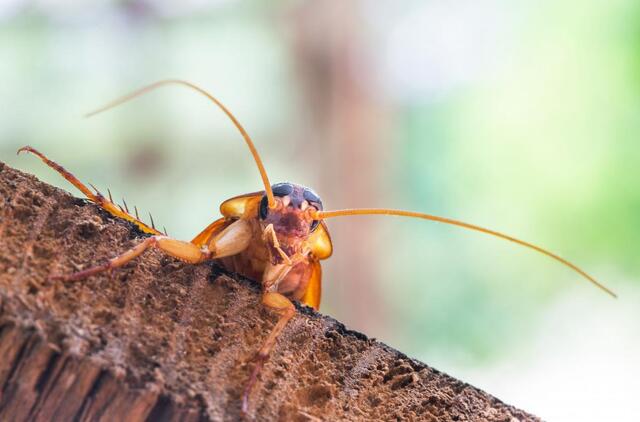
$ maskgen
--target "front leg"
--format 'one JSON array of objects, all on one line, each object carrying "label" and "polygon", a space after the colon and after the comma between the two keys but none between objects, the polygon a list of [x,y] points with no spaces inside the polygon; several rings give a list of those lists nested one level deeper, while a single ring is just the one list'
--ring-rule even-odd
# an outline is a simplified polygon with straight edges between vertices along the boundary
[{"label": "front leg", "polygon": [[262,298],[262,304],[268,308],[277,312],[281,316],[255,357],[256,362],[249,379],[245,387],[242,400],[242,411],[246,414],[249,408],[249,400],[250,394],[262,370],[265,363],[268,359],[278,337],[292,317],[296,314],[296,309],[294,305],[291,301],[281,294],[272,292],[265,292]]},{"label": "front leg", "polygon": [[244,220],[240,219],[231,224],[224,230],[213,238],[209,244],[201,247],[191,243],[170,238],[166,236],[151,236],[129,250],[116,257],[109,260],[105,264],[93,267],[68,275],[58,275],[50,277],[52,280],[75,281],[109,270],[121,267],[139,256],[150,248],[156,248],[168,255],[174,257],[190,264],[197,264],[209,259],[220,258],[236,254],[246,249],[251,240],[251,226]]},{"label": "front leg", "polygon": [[275,230],[272,224],[268,224],[265,228],[263,232],[263,240],[273,248],[284,262],[284,263],[290,267],[292,264],[290,257],[286,253],[280,246],[279,240],[277,238]]}]

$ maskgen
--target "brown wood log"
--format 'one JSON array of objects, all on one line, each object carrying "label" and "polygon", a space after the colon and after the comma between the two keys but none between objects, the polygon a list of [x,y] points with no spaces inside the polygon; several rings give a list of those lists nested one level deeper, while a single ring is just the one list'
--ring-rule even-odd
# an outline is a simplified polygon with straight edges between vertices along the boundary
[{"label": "brown wood log", "polygon": [[[143,234],[130,224],[110,216],[97,207],[0,163],[0,421],[36,421],[241,420],[240,397],[252,364],[251,359],[277,318],[260,306],[258,284],[221,270],[213,263],[187,265],[152,251],[122,269],[75,283],[50,282],[47,278],[52,273],[67,273],[101,261],[132,246]],[[309,309],[303,306],[284,332],[253,393],[250,417],[260,420],[307,421],[328,420],[528,421],[539,419],[510,406],[476,388],[455,379]]]}]

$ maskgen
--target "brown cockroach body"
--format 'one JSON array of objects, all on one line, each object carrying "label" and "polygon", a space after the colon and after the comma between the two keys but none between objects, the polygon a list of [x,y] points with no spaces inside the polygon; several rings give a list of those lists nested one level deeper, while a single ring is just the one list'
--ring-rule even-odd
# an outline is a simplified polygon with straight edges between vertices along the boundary
[{"label": "brown cockroach body", "polygon": [[224,111],[242,135],[253,156],[262,178],[264,190],[231,198],[222,203],[220,207],[222,218],[215,221],[189,242],[173,239],[135,217],[99,193],[93,192],[73,175],[32,147],[26,146],[18,150],[29,152],[37,156],[80,190],[92,201],[114,215],[134,223],[143,231],[152,235],[129,250],[103,264],[72,274],[51,276],[53,280],[74,281],[124,265],[152,247],[190,264],[196,264],[209,260],[216,260],[225,268],[259,281],[262,287],[262,304],[281,316],[256,355],[255,363],[242,397],[242,411],[248,412],[251,391],[279,335],[297,311],[292,301],[299,301],[315,309],[319,309],[321,294],[321,261],[332,255],[332,243],[324,220],[333,217],[353,215],[392,215],[418,218],[453,225],[498,237],[537,251],[569,267],[615,298],[614,293],[574,264],[543,248],[499,232],[453,219],[409,211],[385,209],[353,209],[325,211],[318,195],[310,189],[290,182],[271,185],[259,155],[251,139],[235,117],[224,105],[206,91],[188,82],[180,80],[165,80],[150,85],[114,101],[88,115],[99,113],[161,86],[171,84],[187,86],[208,98]]}]

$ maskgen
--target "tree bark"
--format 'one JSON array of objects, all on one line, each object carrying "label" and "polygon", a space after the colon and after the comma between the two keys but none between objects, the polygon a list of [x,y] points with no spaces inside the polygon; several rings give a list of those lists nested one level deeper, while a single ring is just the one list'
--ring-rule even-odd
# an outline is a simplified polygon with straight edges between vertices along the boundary
[{"label": "tree bark", "polygon": [[[189,266],[152,250],[120,270],[72,283],[52,282],[47,279],[50,274],[71,272],[111,257],[134,245],[144,234],[125,221],[114,218],[97,207],[0,163],[0,420],[70,421],[99,420],[241,420],[240,397],[252,366],[252,358],[278,317],[262,308],[257,283],[224,271],[212,263]],[[348,330],[337,321],[301,306],[299,312],[284,331],[251,396],[250,417],[260,420],[306,421],[333,420],[530,421],[539,419],[505,404],[485,392],[442,373],[360,333]]]}]

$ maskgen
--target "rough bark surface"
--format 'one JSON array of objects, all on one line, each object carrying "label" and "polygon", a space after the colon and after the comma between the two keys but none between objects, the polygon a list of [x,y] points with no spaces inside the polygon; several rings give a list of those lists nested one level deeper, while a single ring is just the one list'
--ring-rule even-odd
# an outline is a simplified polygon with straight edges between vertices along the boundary
[{"label": "rough bark surface", "polygon": [[[240,420],[240,396],[251,367],[251,359],[277,318],[259,305],[259,289],[255,283],[221,270],[215,264],[187,265],[152,251],[120,270],[73,283],[49,282],[46,277],[54,273],[67,273],[99,262],[134,245],[143,235],[134,226],[114,218],[93,205],[0,163],[0,420],[22,421],[147,420]],[[530,421],[539,419],[505,404],[481,390],[454,379],[387,346],[348,329],[336,321],[303,307],[285,330],[252,395],[250,416],[259,420],[307,421],[334,420]]]}]

